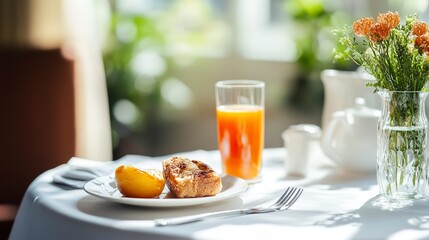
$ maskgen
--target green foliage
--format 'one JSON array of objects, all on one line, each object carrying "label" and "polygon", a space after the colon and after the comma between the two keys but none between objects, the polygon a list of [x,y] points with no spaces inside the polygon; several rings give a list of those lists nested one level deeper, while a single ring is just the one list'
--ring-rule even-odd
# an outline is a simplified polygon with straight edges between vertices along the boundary
[{"label": "green foliage", "polygon": [[310,72],[314,71],[318,72],[332,63],[331,61],[326,62],[320,60],[320,51],[323,47],[318,39],[321,37],[325,37],[324,41],[332,41],[335,39],[326,39],[326,36],[320,34],[325,29],[331,27],[331,18],[333,13],[325,10],[322,0],[312,0],[308,1],[304,0],[293,0],[285,2],[285,11],[293,18],[296,29],[294,32],[296,48],[298,53],[297,62],[303,70],[305,72]]},{"label": "green foliage", "polygon": [[297,20],[301,20],[308,21],[322,16],[326,14],[327,13],[324,8],[323,1],[319,0],[289,0],[291,1],[286,1],[285,6],[286,11],[288,12],[290,16]]}]

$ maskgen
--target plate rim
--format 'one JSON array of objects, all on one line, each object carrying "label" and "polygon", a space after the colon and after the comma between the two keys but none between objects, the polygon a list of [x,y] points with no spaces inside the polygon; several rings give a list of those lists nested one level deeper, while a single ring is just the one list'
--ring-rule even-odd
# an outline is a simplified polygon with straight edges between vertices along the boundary
[{"label": "plate rim", "polygon": [[114,176],[109,175],[98,177],[86,183],[83,188],[85,192],[91,195],[101,199],[122,204],[129,205],[145,207],[182,207],[199,205],[211,203],[225,200],[239,195],[245,192],[249,189],[249,185],[247,181],[243,179],[233,176],[223,174],[225,175],[221,175],[221,179],[229,178],[238,182],[234,184],[234,186],[226,190],[227,193],[221,191],[220,193],[214,196],[203,197],[195,198],[167,198],[169,199],[161,198],[163,199],[155,198],[145,198],[115,197],[100,193],[92,191],[91,188],[93,186],[101,186],[100,184],[95,182],[105,181],[105,177],[111,180],[110,181],[101,183],[104,184],[109,184],[114,181]]}]

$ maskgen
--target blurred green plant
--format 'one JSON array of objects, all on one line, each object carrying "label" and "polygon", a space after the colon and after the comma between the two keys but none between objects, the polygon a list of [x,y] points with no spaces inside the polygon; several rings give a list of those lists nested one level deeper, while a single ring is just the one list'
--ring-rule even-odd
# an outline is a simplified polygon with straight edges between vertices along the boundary
[{"label": "blurred green plant", "polygon": [[350,61],[333,62],[333,49],[337,47],[337,40],[333,37],[331,32],[334,27],[343,24],[347,23],[347,17],[341,12],[328,8],[326,0],[287,0],[283,6],[288,16],[292,19],[293,25],[293,32],[297,53],[296,63],[299,67],[297,76],[293,85],[289,92],[287,101],[291,106],[303,111],[312,111],[316,108],[321,109],[323,102],[323,86],[320,77],[321,71],[328,68],[343,69],[352,69],[354,64]]},{"label": "blurred green plant", "polygon": [[162,83],[168,75],[168,61],[160,55],[165,43],[164,37],[157,29],[153,21],[149,18],[143,15],[124,14],[113,10],[111,18],[110,34],[105,48],[104,59],[109,99],[114,148],[116,148],[122,138],[131,136],[140,141],[139,136],[146,134],[153,136],[149,131],[158,127],[161,122],[159,117],[162,100],[160,91]]},{"label": "blurred green plant", "polygon": [[137,1],[131,1],[133,8],[126,1],[115,0],[111,2],[112,10],[110,24],[110,31],[104,49],[104,60],[109,98],[114,150],[114,156],[118,157],[124,154],[132,153],[154,155],[159,154],[157,148],[162,145],[163,134],[168,131],[169,123],[178,119],[193,102],[193,93],[185,84],[174,76],[174,71],[195,61],[201,53],[221,49],[225,41],[223,37],[226,30],[223,23],[214,12],[212,7],[208,2],[196,0],[185,0],[168,2],[146,1],[144,5]]}]

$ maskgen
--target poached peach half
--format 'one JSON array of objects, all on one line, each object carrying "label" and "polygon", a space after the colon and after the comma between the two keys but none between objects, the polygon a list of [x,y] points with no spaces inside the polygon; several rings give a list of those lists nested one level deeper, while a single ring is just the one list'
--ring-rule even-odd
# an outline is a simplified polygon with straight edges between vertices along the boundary
[{"label": "poached peach half", "polygon": [[132,166],[128,166],[122,165],[117,168],[115,172],[115,176],[118,189],[121,193],[123,195],[127,197],[142,198],[152,198],[157,197],[161,194],[163,190],[165,185],[165,181],[162,174],[161,170],[151,169],[143,170]]}]

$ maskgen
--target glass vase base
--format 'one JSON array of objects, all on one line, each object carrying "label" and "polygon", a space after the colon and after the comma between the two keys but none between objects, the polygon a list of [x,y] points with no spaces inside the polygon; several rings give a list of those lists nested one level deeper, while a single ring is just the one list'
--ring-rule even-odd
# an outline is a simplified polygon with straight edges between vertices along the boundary
[{"label": "glass vase base", "polygon": [[392,198],[389,196],[379,195],[372,203],[373,206],[379,208],[383,210],[391,210],[389,211],[401,209],[412,206],[414,201],[414,199],[406,198],[398,199]]},{"label": "glass vase base", "polygon": [[408,207],[413,206],[414,203],[418,201],[425,201],[429,198],[428,197],[427,195],[420,194],[414,193],[416,194],[404,193],[397,193],[393,194],[379,194],[375,200],[372,202],[372,206],[380,208],[384,210],[393,210],[402,209]]},{"label": "glass vase base", "polygon": [[426,198],[426,195],[424,195],[416,193],[412,194],[408,193],[397,193],[393,194],[381,194],[381,196],[387,200],[397,201],[404,200],[409,200],[422,199]]},{"label": "glass vase base", "polygon": [[385,166],[379,164],[377,173],[379,189],[380,190],[379,194],[387,199],[396,200],[410,200],[426,198],[428,195],[428,184],[427,180],[428,173],[426,169],[427,167],[427,161],[420,162],[420,168],[413,167],[416,161],[411,161],[406,167],[398,167],[389,165]]}]

